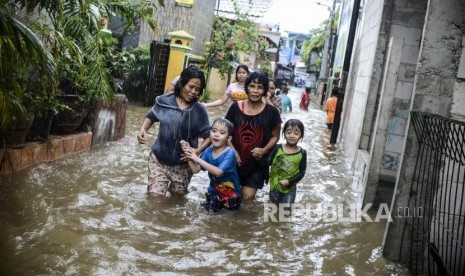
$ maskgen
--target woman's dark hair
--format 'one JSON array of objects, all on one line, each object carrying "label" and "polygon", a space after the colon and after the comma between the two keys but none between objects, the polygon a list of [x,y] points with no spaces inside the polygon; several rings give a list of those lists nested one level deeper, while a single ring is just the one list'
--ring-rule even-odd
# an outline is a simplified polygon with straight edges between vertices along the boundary
[{"label": "woman's dark hair", "polygon": [[175,85],[175,87],[174,92],[176,96],[180,96],[183,85],[184,86],[192,79],[196,78],[200,79],[201,83],[200,92],[200,96],[202,95],[206,86],[206,83],[204,74],[201,70],[194,66],[191,66],[186,68],[182,71],[179,79]]},{"label": "woman's dark hair", "polygon": [[273,82],[275,86],[275,88],[279,88],[277,86],[276,80],[275,82],[275,79],[269,78],[269,82]]},{"label": "woman's dark hair", "polygon": [[235,78],[236,82],[238,78],[237,75],[240,68],[241,70],[241,68],[245,70],[247,72],[247,76],[249,73],[249,69],[247,65],[241,64],[237,66],[235,74]]},{"label": "woman's dark hair", "polygon": [[264,88],[264,93],[265,95],[268,91],[269,85],[269,80],[267,74],[263,72],[259,71],[256,71],[250,74],[249,74],[245,83],[245,88],[247,95],[248,93],[248,86],[253,82],[262,84]]},{"label": "woman's dark hair", "polygon": [[282,132],[283,137],[285,132],[288,128],[289,127],[294,128],[294,127],[298,128],[301,132],[301,138],[305,137],[304,136],[304,127],[303,122],[297,119],[290,119],[284,124]]},{"label": "woman's dark hair", "polygon": [[221,125],[225,125],[227,128],[228,132],[228,136],[232,136],[233,135],[234,127],[233,123],[226,119],[221,117],[216,119],[215,119],[212,124],[212,126],[216,123]]},{"label": "woman's dark hair", "polygon": [[338,96],[340,89],[339,87],[335,86],[333,86],[331,94],[331,96]]}]

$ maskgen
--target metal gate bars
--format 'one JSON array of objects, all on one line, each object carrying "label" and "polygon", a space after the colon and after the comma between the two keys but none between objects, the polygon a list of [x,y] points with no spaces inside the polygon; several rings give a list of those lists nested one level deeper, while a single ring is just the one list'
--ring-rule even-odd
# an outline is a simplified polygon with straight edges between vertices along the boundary
[{"label": "metal gate bars", "polygon": [[465,123],[425,112],[411,111],[411,117],[415,132],[419,142],[419,149],[415,167],[408,205],[409,210],[417,210],[417,215],[407,217],[406,226],[411,228],[410,246],[410,271],[415,274],[422,273],[433,275],[465,275],[465,250],[464,245],[465,205],[464,201],[465,183]]}]

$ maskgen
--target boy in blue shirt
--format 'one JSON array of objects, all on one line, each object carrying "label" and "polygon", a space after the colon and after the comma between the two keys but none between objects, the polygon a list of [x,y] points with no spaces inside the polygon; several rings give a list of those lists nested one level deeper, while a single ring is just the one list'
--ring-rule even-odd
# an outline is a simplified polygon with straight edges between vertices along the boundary
[{"label": "boy in blue shirt", "polygon": [[188,164],[193,173],[197,173],[202,169],[208,171],[208,175],[210,179],[210,184],[206,196],[206,201],[203,205],[208,211],[217,211],[223,208],[235,210],[239,209],[241,201],[240,198],[240,186],[236,163],[235,151],[227,145],[228,140],[231,140],[234,128],[233,124],[228,120],[220,118],[213,122],[210,132],[211,145],[202,153],[201,157],[197,156],[194,149],[185,141],[181,141],[181,146],[184,152],[183,160],[188,161]]},{"label": "boy in blue shirt", "polygon": [[292,112],[292,102],[288,95],[288,88],[284,89],[281,95],[278,96],[281,98],[282,110],[283,113],[287,111]]}]

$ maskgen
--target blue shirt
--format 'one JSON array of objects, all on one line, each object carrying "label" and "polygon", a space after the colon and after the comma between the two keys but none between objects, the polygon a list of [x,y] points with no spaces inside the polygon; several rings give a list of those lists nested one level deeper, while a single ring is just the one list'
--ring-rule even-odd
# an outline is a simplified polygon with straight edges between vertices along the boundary
[{"label": "blue shirt", "polygon": [[292,111],[292,102],[290,98],[285,94],[280,94],[279,97],[281,98],[282,112],[283,112],[287,111],[287,107],[289,107],[289,111]]},{"label": "blue shirt", "polygon": [[236,164],[235,151],[229,147],[224,151],[216,158],[213,155],[213,147],[209,146],[202,154],[201,158],[208,163],[219,168],[219,169],[223,171],[223,175],[218,177],[210,173],[208,173],[210,180],[210,184],[207,192],[213,193],[217,194],[216,186],[221,185],[226,185],[234,189],[238,196],[240,195],[240,185],[238,173]]}]

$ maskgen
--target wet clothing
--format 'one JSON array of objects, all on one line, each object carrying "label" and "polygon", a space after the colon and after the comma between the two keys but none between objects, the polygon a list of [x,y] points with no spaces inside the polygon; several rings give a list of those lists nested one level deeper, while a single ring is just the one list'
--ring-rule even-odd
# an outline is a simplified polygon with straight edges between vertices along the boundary
[{"label": "wet clothing", "polygon": [[[268,167],[267,160],[264,158],[258,160],[253,157],[251,151],[255,148],[264,148],[271,138],[272,130],[282,123],[280,115],[277,109],[270,105],[266,104],[264,109],[258,114],[254,115],[247,115],[243,113],[244,105],[244,101],[233,103],[226,114],[225,118],[234,124],[233,144],[241,159],[241,166],[238,168],[241,185],[261,189],[268,177]],[[241,103],[241,109],[239,106]]]},{"label": "wet clothing", "polygon": [[327,100],[325,105],[325,109],[327,116],[327,124],[333,124],[335,112],[336,111],[337,97],[333,96]]},{"label": "wet clothing", "polygon": [[235,152],[232,148],[228,148],[218,156],[215,158],[213,155],[213,147],[209,146],[202,154],[201,158],[208,163],[217,167],[223,171],[223,175],[218,177],[210,173],[208,173],[210,180],[210,184],[208,188],[208,192],[206,194],[207,200],[204,206],[208,210],[216,211],[222,208],[235,209],[239,209],[240,203],[240,186],[236,163]]},{"label": "wet clothing", "polygon": [[188,107],[183,110],[180,109],[176,101],[175,93],[169,93],[157,97],[155,101],[155,105],[150,109],[146,116],[152,123],[160,121],[158,136],[152,147],[152,151],[158,161],[163,164],[172,165],[187,164],[180,159],[183,152],[181,148],[180,141],[185,140],[194,148],[198,148],[198,137],[206,138],[209,137],[210,125],[208,115],[204,106],[195,101],[191,103]]},{"label": "wet clothing", "polygon": [[295,202],[297,187],[293,188],[295,189],[291,189],[288,193],[282,193],[278,190],[276,190],[270,191],[269,197],[271,202],[276,203],[280,203],[291,204]]},{"label": "wet clothing", "polygon": [[282,94],[278,96],[281,98],[282,112],[291,111],[292,111],[292,102],[290,98],[286,94]]},{"label": "wet clothing", "polygon": [[279,96],[274,95],[274,96],[270,98],[271,103],[277,108],[280,113],[282,112],[282,108],[281,99]]},{"label": "wet clothing", "polygon": [[183,164],[175,165],[165,165],[159,162],[152,152],[149,157],[149,162],[148,167],[149,171],[148,178],[148,193],[154,193],[165,196],[169,196],[168,192],[173,193],[178,193],[183,194],[187,193],[188,184],[190,181],[192,176],[192,172],[189,167],[187,163]]},{"label": "wet clothing", "polygon": [[[281,200],[284,195],[296,189],[296,184],[302,179],[305,174],[307,161],[307,155],[305,150],[301,148],[298,152],[290,154],[284,152],[283,145],[277,144],[270,153],[270,192],[270,199],[273,201],[272,193],[276,194],[278,192],[281,194],[279,198]],[[279,181],[286,179],[290,182],[288,186],[284,186],[279,183]]]},{"label": "wet clothing", "polygon": [[300,108],[304,110],[308,110],[308,106],[310,102],[310,99],[309,94],[308,94],[304,91],[301,96],[301,100],[299,106]]},{"label": "wet clothing", "polygon": [[239,83],[237,82],[236,82],[229,84],[226,90],[225,94],[229,96],[229,101],[230,105],[234,102],[236,101],[243,100],[247,99],[248,97],[245,91],[244,85],[239,85]]}]

